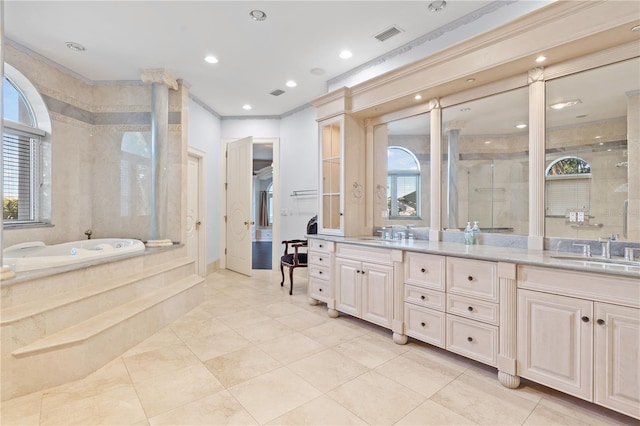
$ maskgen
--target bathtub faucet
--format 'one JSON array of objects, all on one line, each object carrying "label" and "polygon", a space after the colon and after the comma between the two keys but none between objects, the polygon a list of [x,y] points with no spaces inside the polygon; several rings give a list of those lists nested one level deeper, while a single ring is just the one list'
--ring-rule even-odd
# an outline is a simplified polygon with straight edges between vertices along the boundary
[{"label": "bathtub faucet", "polygon": [[92,230],[91,229],[87,229],[84,233],[87,237],[89,239],[91,239],[92,234]]}]

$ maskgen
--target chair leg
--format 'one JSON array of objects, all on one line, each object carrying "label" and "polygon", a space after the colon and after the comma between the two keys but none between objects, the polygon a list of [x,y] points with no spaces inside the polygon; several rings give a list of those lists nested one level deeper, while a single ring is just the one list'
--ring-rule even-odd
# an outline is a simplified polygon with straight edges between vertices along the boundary
[{"label": "chair leg", "polygon": [[290,268],[289,270],[290,284],[290,290],[289,294],[292,295],[293,283],[293,274],[294,268]]},{"label": "chair leg", "polygon": [[283,265],[281,262],[280,266],[281,274],[282,275],[281,286],[283,286],[284,281],[285,277],[284,276]]}]

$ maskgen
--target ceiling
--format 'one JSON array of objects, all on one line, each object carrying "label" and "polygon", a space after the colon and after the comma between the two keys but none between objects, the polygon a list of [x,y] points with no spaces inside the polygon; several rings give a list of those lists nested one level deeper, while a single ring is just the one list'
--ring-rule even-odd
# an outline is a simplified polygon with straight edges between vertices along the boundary
[{"label": "ceiling", "polygon": [[[385,54],[394,50],[393,57],[416,46],[407,44],[429,33],[439,48],[447,47],[447,37],[458,41],[462,34],[471,36],[480,31],[467,23],[482,20],[485,29],[492,25],[486,21],[505,22],[509,2],[447,0],[444,11],[430,12],[429,1],[84,1],[54,1],[4,0],[5,37],[72,71],[89,82],[139,80],[143,69],[165,68],[189,84],[191,94],[223,117],[250,116],[280,116],[307,104],[311,100],[327,92],[327,82],[375,60],[380,63]],[[373,37],[392,26],[398,27],[402,32],[382,42]],[[249,13],[256,9],[264,11],[268,18],[260,22],[251,19]],[[68,42],[75,42],[87,48],[84,52],[73,51],[64,46]],[[353,58],[341,59],[338,55],[344,48],[353,51]],[[542,6],[550,1],[526,2],[529,10]],[[214,55],[220,62],[211,65],[203,60],[206,55]],[[298,85],[290,89],[284,84],[293,79]],[[269,94],[276,89],[285,91],[279,97]],[[252,110],[243,110],[245,104],[252,105]]]}]

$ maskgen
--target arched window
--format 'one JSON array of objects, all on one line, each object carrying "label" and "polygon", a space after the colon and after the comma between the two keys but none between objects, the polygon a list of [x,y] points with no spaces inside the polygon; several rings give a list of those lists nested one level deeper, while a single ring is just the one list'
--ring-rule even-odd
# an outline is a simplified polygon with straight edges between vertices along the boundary
[{"label": "arched window", "polygon": [[[3,136],[2,140],[3,158],[3,222],[5,227],[16,227],[46,223],[50,222],[50,155],[43,145],[47,133],[38,126],[37,116],[24,91],[10,76],[6,75],[3,78]],[[34,88],[25,78],[7,65],[7,71],[12,73],[26,85],[30,93],[37,93]],[[39,95],[35,98],[41,104],[37,106],[39,111],[47,111]],[[48,114],[42,121],[49,123]]]},{"label": "arched window", "polygon": [[388,201],[389,215],[390,218],[415,218],[420,216],[420,166],[418,161],[414,154],[405,148],[396,146],[390,146],[387,150]]},{"label": "arched window", "polygon": [[588,213],[590,210],[590,196],[591,168],[590,164],[583,159],[575,156],[568,156],[559,158],[551,162],[547,167],[545,171],[546,187],[546,206],[545,208],[546,216],[559,216],[571,218],[571,212],[581,212]]}]

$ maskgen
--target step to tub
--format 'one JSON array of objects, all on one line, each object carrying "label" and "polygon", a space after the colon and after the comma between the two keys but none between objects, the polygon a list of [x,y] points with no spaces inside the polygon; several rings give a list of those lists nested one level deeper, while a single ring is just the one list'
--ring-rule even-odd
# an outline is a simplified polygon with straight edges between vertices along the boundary
[{"label": "step to tub", "polygon": [[204,279],[196,275],[191,275],[163,288],[159,289],[148,295],[134,300],[102,313],[55,333],[13,351],[12,356],[22,358],[63,349],[81,344],[104,333],[110,329],[128,321],[140,314],[159,305],[168,300],[203,283]]},{"label": "step to tub", "polygon": [[[109,292],[113,292],[128,286],[143,285],[145,280],[150,280],[181,268],[189,268],[189,265],[194,265],[193,259],[187,258],[177,258],[165,262],[161,264],[146,268],[145,270],[122,277],[105,279],[99,282],[74,289],[43,299],[4,308],[0,315],[0,326],[9,325],[73,305],[94,298],[106,296]],[[78,318],[78,313],[74,311],[74,317]],[[193,270],[182,275],[189,275]]]}]

